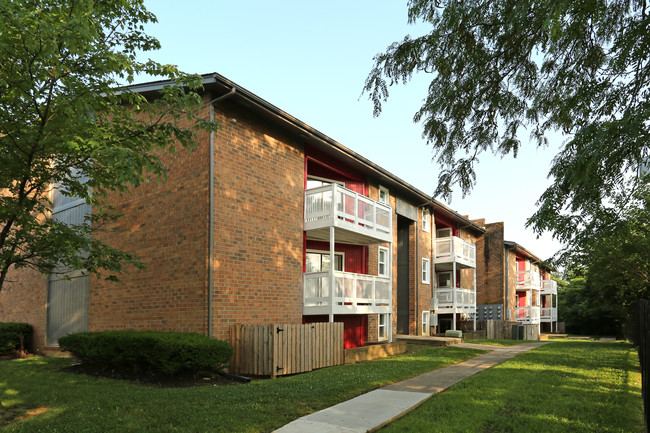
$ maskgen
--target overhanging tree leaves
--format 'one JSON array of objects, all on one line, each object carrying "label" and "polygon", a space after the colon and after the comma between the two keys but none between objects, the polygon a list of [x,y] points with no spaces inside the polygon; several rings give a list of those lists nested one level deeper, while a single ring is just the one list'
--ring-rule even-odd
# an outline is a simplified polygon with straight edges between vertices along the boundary
[{"label": "overhanging tree leaves", "polygon": [[[105,201],[107,194],[124,191],[149,179],[164,177],[165,169],[159,158],[160,150],[174,151],[174,145],[192,147],[197,128],[214,130],[216,125],[194,117],[201,100],[197,94],[185,90],[199,88],[200,78],[181,73],[173,66],[136,61],[136,53],[159,49],[158,41],[144,33],[142,24],[155,21],[155,17],[144,8],[142,0],[99,1],[70,0],[14,1],[0,1],[0,172],[0,291],[11,268],[31,267],[47,274],[55,269],[84,269],[92,274],[107,270],[111,279],[128,264],[141,265],[134,256],[111,247],[90,235],[104,223],[120,217]],[[51,218],[51,191],[54,186],[92,205],[92,216],[82,224],[70,226]],[[151,101],[120,87],[122,83],[130,83],[140,73],[173,81],[175,85],[166,87],[157,99]],[[181,118],[191,118],[194,129],[181,128],[176,123]]]},{"label": "overhanging tree leaves", "polygon": [[374,114],[379,115],[391,85],[408,82],[416,72],[432,73],[427,97],[413,119],[423,123],[423,136],[433,147],[441,169],[436,194],[450,199],[452,184],[458,184],[466,194],[476,182],[474,166],[483,152],[516,156],[521,144],[520,135],[526,128],[535,144],[546,145],[548,131],[560,131],[567,139],[554,161],[550,174],[554,181],[540,199],[538,210],[528,222],[538,232],[549,230],[562,241],[578,244],[593,224],[608,218],[616,219],[619,211],[612,203],[619,198],[628,196],[640,183],[636,168],[649,156],[650,136],[650,71],[648,64],[650,53],[650,20],[645,0],[584,1],[566,0],[523,1],[519,0],[465,1],[410,0],[408,18],[411,23],[421,21],[431,23],[432,31],[417,38],[406,37],[375,57],[375,63],[363,89],[374,103]]}]

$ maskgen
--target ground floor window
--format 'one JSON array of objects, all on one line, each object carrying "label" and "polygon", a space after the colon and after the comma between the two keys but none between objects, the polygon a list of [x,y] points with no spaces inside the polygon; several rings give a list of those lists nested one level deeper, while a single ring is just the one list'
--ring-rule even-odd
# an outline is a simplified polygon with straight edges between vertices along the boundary
[{"label": "ground floor window", "polygon": [[429,335],[430,323],[430,311],[423,311],[422,314],[422,335]]},{"label": "ground floor window", "polygon": [[387,325],[388,319],[388,314],[379,314],[378,317],[378,339],[380,340],[384,340],[388,339]]}]

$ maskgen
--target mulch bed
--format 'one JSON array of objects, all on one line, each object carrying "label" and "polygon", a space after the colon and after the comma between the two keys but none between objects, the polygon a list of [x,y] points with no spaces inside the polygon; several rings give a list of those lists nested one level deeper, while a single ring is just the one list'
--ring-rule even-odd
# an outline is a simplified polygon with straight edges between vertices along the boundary
[{"label": "mulch bed", "polygon": [[95,377],[109,378],[128,381],[140,385],[150,386],[164,388],[180,388],[204,386],[213,386],[236,385],[242,383],[220,375],[216,375],[208,377],[176,376],[157,376],[146,374],[140,374],[136,372],[118,371],[99,368],[77,363],[59,370],[66,372],[77,374],[83,374]]}]

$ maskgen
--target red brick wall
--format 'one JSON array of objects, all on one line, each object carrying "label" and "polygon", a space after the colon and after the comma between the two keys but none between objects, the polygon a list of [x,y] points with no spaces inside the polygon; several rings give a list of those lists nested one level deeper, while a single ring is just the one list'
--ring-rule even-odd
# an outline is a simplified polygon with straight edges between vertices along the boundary
[{"label": "red brick wall", "polygon": [[45,346],[46,319],[47,285],[47,276],[29,269],[21,269],[10,272],[0,294],[0,322],[23,322],[30,323],[34,329],[34,345],[38,348]]},{"label": "red brick wall", "polygon": [[226,339],[231,323],[302,323],[303,216],[305,159],[302,145],[290,142],[275,130],[248,118],[244,112],[216,113],[222,127],[218,134],[215,149],[216,168],[215,181],[215,203],[216,207],[214,281],[214,336]]},{"label": "red brick wall", "polygon": [[477,269],[476,267],[477,287],[477,305],[501,303],[505,303],[504,294],[505,281],[504,246],[504,222],[499,222],[485,225],[487,232],[477,240],[476,245]]},{"label": "red brick wall", "polygon": [[[161,152],[161,158],[167,169],[168,179],[160,182],[153,181],[132,189],[122,197],[114,193],[110,200],[125,217],[113,227],[122,230],[120,234],[102,233],[96,235],[114,246],[137,255],[148,267],[142,271],[133,271],[128,275],[121,276],[122,283],[113,283],[91,278],[89,304],[89,327],[90,331],[129,329],[195,332],[207,335],[208,180],[209,176],[209,135],[199,132],[196,148],[191,151],[178,149],[175,154]],[[200,115],[207,120],[209,95],[205,95]],[[191,126],[183,120],[181,126]]]}]

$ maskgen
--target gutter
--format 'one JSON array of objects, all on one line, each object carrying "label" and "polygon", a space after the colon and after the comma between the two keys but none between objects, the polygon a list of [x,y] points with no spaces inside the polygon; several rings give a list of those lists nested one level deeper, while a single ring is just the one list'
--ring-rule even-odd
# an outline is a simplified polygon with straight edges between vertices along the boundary
[{"label": "gutter", "polygon": [[[214,281],[213,277],[214,269],[214,187],[215,163],[214,153],[215,151],[215,132],[211,131],[209,137],[209,203],[208,256],[208,337],[213,338],[213,327]],[[230,92],[214,99],[209,102],[209,113],[210,121],[214,122],[214,104],[235,94],[236,88],[233,86]]]}]

